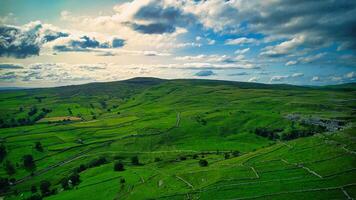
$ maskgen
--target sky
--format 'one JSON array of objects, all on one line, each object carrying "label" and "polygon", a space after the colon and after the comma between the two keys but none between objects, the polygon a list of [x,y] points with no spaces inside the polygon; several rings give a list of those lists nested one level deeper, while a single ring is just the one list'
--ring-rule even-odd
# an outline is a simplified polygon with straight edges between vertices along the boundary
[{"label": "sky", "polygon": [[196,78],[226,80],[275,84],[316,85],[326,85],[356,82],[356,1],[346,0],[177,0],[73,0],[0,0],[0,87],[49,87],[76,84],[122,80],[135,77],[155,77],[168,79],[185,78]]}]

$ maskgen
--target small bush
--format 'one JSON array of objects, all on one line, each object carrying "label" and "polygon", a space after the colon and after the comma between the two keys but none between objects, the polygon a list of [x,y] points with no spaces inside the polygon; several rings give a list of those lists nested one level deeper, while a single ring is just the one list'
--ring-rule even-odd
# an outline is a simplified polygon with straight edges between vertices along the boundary
[{"label": "small bush", "polygon": [[35,149],[40,152],[43,152],[43,148],[41,142],[36,142],[35,145]]},{"label": "small bush", "polygon": [[203,159],[199,161],[199,165],[202,167],[204,167],[208,166],[208,161],[204,159]]},{"label": "small bush", "polygon": [[133,156],[131,159],[131,163],[134,165],[139,165],[140,164],[139,161],[138,156]]},{"label": "small bush", "polygon": [[45,180],[43,181],[41,181],[40,185],[40,189],[43,197],[44,196],[49,196],[51,193],[50,186],[51,188],[51,183],[49,181]]},{"label": "small bush", "polygon": [[114,165],[114,171],[124,171],[125,170],[124,167],[123,163],[119,162],[116,162]]}]

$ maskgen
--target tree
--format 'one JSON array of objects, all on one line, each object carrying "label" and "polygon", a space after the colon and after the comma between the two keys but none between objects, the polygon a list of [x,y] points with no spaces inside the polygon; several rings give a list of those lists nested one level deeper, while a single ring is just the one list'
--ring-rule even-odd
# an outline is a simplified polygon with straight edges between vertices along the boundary
[{"label": "tree", "polygon": [[139,165],[139,161],[138,156],[133,156],[131,159],[131,163],[134,165]]},{"label": "tree", "polygon": [[35,163],[33,157],[34,156],[27,154],[29,155],[24,155],[23,158],[23,164],[25,168],[26,169],[30,171],[33,171],[35,168]]},{"label": "tree", "polygon": [[42,195],[43,196],[47,196],[51,194],[51,189],[50,191],[51,183],[49,181],[45,180],[43,182],[42,180],[40,184],[40,188]]},{"label": "tree", "polygon": [[32,107],[28,113],[29,116],[32,116],[37,113],[38,109],[37,111],[37,107]]},{"label": "tree", "polygon": [[124,167],[123,162],[122,164],[119,160],[119,162],[116,162],[114,165],[114,171],[124,171],[125,170]]},{"label": "tree", "polygon": [[43,148],[41,142],[40,143],[39,141],[35,143],[35,149],[40,152],[43,152]]},{"label": "tree", "polygon": [[69,179],[71,182],[73,186],[78,185],[80,182],[80,175],[77,173],[73,173],[69,178]]},{"label": "tree", "polygon": [[11,162],[7,160],[4,165],[5,167],[5,171],[6,169],[7,174],[11,176],[11,175],[15,174],[16,171],[14,166]]},{"label": "tree", "polygon": [[208,161],[203,159],[199,161],[199,165],[202,167],[208,166]]},{"label": "tree", "polygon": [[229,159],[230,158],[230,154],[229,153],[225,153],[224,156],[225,159]]},{"label": "tree", "polygon": [[67,177],[63,178],[61,181],[61,185],[64,190],[65,190],[69,189],[69,185],[68,181],[69,181]]},{"label": "tree", "polygon": [[236,150],[232,152],[233,156],[236,157],[240,156],[240,152],[237,150]]},{"label": "tree", "polygon": [[3,161],[7,154],[6,148],[4,144],[1,144],[0,147],[0,163]]},{"label": "tree", "polygon": [[31,191],[32,193],[36,193],[37,191],[37,187],[34,185],[31,186]]},{"label": "tree", "polygon": [[10,186],[10,184],[8,178],[4,178],[0,177],[0,193],[4,193],[8,191]]}]

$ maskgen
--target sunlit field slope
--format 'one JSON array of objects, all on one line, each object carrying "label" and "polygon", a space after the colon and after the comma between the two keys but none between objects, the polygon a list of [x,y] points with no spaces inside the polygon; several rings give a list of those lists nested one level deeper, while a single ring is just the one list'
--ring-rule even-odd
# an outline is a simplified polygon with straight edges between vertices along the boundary
[{"label": "sunlit field slope", "polygon": [[306,87],[206,80],[165,80],[150,78],[136,78],[125,81],[53,88],[7,91],[0,91],[0,159],[1,163],[0,174],[0,196],[6,199],[44,199],[53,200],[76,199],[257,199],[347,199],[356,198],[356,84],[322,87]]}]

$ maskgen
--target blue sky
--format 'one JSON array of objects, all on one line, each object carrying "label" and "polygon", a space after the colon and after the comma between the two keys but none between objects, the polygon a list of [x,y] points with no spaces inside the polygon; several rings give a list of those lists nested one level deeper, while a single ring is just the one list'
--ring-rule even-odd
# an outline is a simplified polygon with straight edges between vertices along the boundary
[{"label": "blue sky", "polygon": [[347,0],[334,1],[330,0],[315,1],[303,0],[252,0],[248,1],[238,0],[223,1],[219,0],[192,1],[184,0],[179,1],[167,0],[135,0],[131,1],[121,0],[92,1],[82,0],[71,1],[59,0],[55,1],[35,0],[0,0],[0,82],[0,86],[40,87],[87,83],[88,82],[121,80],[134,77],[148,76],[164,78],[200,78],[269,83],[282,83],[302,85],[323,85],[356,82],[356,41],[355,28],[356,2]]}]

